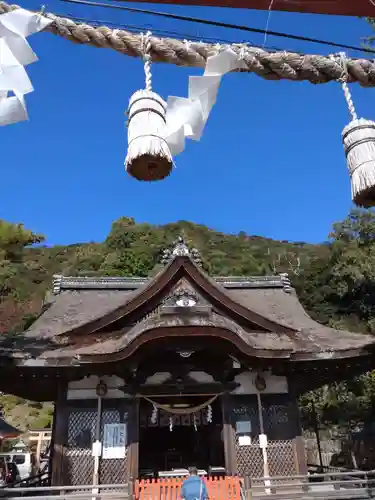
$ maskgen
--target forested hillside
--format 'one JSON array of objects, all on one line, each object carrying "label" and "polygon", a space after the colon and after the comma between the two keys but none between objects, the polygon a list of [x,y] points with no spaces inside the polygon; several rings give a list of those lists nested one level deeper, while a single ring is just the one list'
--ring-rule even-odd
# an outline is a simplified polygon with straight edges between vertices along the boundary
[{"label": "forested hillside", "polygon": [[[304,306],[313,317],[321,322],[354,331],[375,333],[375,212],[354,210],[344,221],[335,224],[325,243],[313,245],[302,242],[279,241],[240,233],[236,235],[223,234],[200,225],[185,221],[159,226],[136,223],[133,218],[123,217],[113,223],[110,233],[103,243],[89,243],[50,247],[44,246],[45,237],[23,227],[0,221],[0,333],[4,335],[25,330],[40,311],[45,293],[50,288],[53,274],[81,275],[145,276],[155,273],[160,267],[160,254],[182,233],[192,245],[198,248],[202,256],[205,270],[212,275],[258,275],[288,272]],[[348,419],[365,420],[371,412],[375,401],[375,378],[370,374],[347,384],[325,389],[313,396],[322,418],[336,424]],[[41,407],[3,395],[2,402],[6,416],[18,425],[39,426],[48,422],[51,411],[48,406]],[[305,410],[309,408],[312,396],[308,395],[301,401]]]}]

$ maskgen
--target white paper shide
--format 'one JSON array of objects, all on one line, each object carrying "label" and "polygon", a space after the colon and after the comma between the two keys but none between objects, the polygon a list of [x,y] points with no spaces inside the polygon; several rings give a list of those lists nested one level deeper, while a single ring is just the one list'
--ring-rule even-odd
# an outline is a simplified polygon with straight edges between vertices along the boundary
[{"label": "white paper shide", "polygon": [[246,66],[243,60],[232,49],[228,48],[208,58],[203,76],[189,76],[188,98],[169,96],[167,103],[166,124],[166,141],[168,144],[172,155],[178,155],[185,149],[185,137],[199,142],[201,137],[210,112],[216,100],[221,80],[225,74],[234,70],[242,68]]},{"label": "white paper shide", "polygon": [[118,459],[125,458],[126,454],[126,450],[127,432],[126,424],[122,423],[118,424],[104,424],[104,435],[103,440],[102,459]]},{"label": "white paper shide", "polygon": [[[27,36],[42,30],[53,21],[39,14],[30,12],[23,9],[17,9],[17,10],[0,15],[0,125],[7,125],[26,120],[28,117],[24,99],[24,95],[33,91],[33,87],[24,67],[38,60],[36,55],[32,50],[26,39]],[[8,95],[11,91],[14,95]]]}]

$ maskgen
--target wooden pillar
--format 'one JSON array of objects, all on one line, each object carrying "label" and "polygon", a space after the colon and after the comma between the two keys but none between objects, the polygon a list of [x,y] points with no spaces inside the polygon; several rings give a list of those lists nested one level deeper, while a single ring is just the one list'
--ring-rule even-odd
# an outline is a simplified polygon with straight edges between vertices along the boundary
[{"label": "wooden pillar", "polygon": [[67,438],[68,422],[67,399],[67,382],[60,381],[58,388],[57,400],[55,401],[51,443],[51,460],[50,458],[51,466],[51,484],[55,486],[64,485],[64,461],[65,449]]},{"label": "wooden pillar", "polygon": [[[56,403],[54,403],[54,408],[52,424],[51,431],[51,439],[49,445],[49,457],[48,470],[52,472],[53,471],[54,451],[55,453],[54,446],[56,423]],[[40,467],[40,461],[37,466]]]},{"label": "wooden pillar", "polygon": [[135,398],[129,407],[128,420],[128,429],[129,451],[129,458],[127,466],[128,470],[127,476],[129,481],[133,481],[137,479],[139,474],[139,399]]},{"label": "wooden pillar", "polygon": [[234,436],[234,431],[232,425],[232,403],[231,399],[229,395],[223,395],[221,398],[222,409],[223,429],[224,455],[225,453],[225,465],[226,471],[228,475],[237,475],[237,465],[235,445]]},{"label": "wooden pillar", "polygon": [[294,448],[296,464],[297,474],[300,475],[307,475],[307,467],[305,447],[305,443],[304,439],[302,435],[302,430],[299,411],[298,405],[298,401],[293,381],[292,376],[288,376],[288,390],[289,394],[288,411],[288,418],[291,423],[292,427],[295,432],[294,440],[293,444]]},{"label": "wooden pillar", "polygon": [[294,446],[296,461],[297,474],[300,475],[307,475],[308,473],[308,469],[306,459],[305,441],[303,437],[301,436],[296,436],[294,440]]}]

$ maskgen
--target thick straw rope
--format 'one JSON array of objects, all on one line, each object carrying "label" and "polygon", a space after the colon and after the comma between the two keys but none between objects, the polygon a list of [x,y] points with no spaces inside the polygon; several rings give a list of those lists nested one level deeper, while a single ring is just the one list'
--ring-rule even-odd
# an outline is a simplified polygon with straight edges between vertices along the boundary
[{"label": "thick straw rope", "polygon": [[347,59],[345,53],[340,53],[340,59],[343,71],[341,76],[338,81],[341,83],[343,91],[347,104],[349,112],[353,120],[357,120],[358,118],[352,98],[350,90],[347,83],[348,82],[348,78]]},{"label": "thick straw rope", "polygon": [[[144,61],[145,83],[145,88],[146,90],[151,92],[152,90],[152,83],[151,60],[151,51],[152,47],[151,42],[151,32],[147,32],[144,41]],[[140,35],[143,36],[143,34]]]},{"label": "thick straw rope", "polygon": [[169,406],[156,402],[152,399],[148,397],[143,395],[138,396],[141,397],[151,403],[155,407],[169,413],[176,415],[187,415],[195,413],[207,407],[213,403],[222,393],[213,396],[203,403],[199,405],[193,407],[183,408],[173,408]]},{"label": "thick straw rope", "polygon": [[[308,81],[315,84],[338,80],[342,74],[342,67],[339,61],[333,60],[329,57],[316,55],[304,55],[282,51],[274,52],[241,44],[235,44],[230,47],[242,55],[247,67],[244,71],[254,73],[267,80],[283,80]],[[110,48],[132,57],[143,57],[142,36],[125,31],[106,27],[96,27],[57,16],[51,13],[42,14],[53,21],[46,30],[76,43],[90,45],[100,48]],[[155,62],[164,62],[181,66],[189,66],[204,67],[207,57],[218,53],[218,44],[211,44],[179,41],[175,39],[151,37],[150,41],[151,47],[151,59]],[[375,61],[364,59],[347,59],[348,83],[357,82],[366,87],[375,86]],[[16,5],[12,5],[0,1],[0,14],[20,8]]]}]

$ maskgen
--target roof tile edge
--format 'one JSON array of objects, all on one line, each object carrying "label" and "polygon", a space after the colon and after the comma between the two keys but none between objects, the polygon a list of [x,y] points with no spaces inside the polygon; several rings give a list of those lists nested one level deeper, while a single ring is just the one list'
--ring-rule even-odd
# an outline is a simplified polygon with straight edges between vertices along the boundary
[{"label": "roof tile edge", "polygon": [[[58,294],[63,290],[80,290],[84,289],[89,290],[111,289],[116,290],[134,290],[146,284],[152,278],[130,277],[112,277],[108,276],[88,277],[83,276],[79,277],[58,275],[53,275],[53,293]],[[224,287],[229,289],[234,288],[244,289],[253,288],[283,288],[286,293],[290,293],[292,289],[291,283],[287,273],[273,276],[249,276],[245,277],[231,276],[226,276],[212,277],[216,282]]]}]

